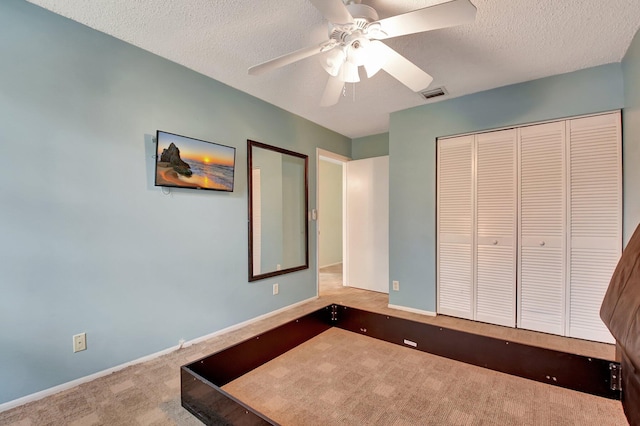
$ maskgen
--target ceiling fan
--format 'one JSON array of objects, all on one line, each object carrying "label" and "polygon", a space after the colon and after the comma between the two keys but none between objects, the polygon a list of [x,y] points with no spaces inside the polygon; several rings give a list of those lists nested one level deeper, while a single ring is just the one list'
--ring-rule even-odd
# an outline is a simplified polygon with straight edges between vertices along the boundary
[{"label": "ceiling fan", "polygon": [[329,22],[328,41],[298,50],[249,68],[248,73],[253,76],[279,68],[309,57],[321,54],[321,64],[330,75],[321,100],[321,106],[331,106],[338,102],[345,83],[349,82],[354,83],[359,81],[359,67],[364,66],[368,79],[382,69],[415,92],[421,91],[429,86],[433,78],[403,56],[380,41],[395,37],[459,25],[471,22],[475,19],[476,7],[468,0],[454,0],[379,20],[377,13],[372,7],[362,4],[360,0],[309,0],[323,15]]}]

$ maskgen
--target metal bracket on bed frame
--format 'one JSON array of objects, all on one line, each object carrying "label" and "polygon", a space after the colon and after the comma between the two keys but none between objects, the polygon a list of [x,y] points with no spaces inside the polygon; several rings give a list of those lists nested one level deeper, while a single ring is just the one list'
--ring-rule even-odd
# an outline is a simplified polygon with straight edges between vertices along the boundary
[{"label": "metal bracket on bed frame", "polygon": [[335,305],[335,304],[331,306],[331,321],[334,322],[338,321],[338,305]]},{"label": "metal bracket on bed frame", "polygon": [[610,390],[617,390],[621,391],[622,389],[621,369],[621,365],[617,363],[609,363],[610,375]]}]

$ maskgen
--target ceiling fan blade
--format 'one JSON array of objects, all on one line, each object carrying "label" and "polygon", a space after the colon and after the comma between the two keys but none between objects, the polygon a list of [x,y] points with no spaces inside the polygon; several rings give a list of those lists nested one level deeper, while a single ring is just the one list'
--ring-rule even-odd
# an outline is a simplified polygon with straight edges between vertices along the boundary
[{"label": "ceiling fan blade", "polygon": [[386,61],[381,68],[416,93],[428,87],[431,83],[433,78],[417,66],[394,50],[383,43],[378,41],[371,41],[377,44],[376,49],[382,54],[386,55]]},{"label": "ceiling fan blade", "polygon": [[334,105],[338,102],[343,90],[343,88],[345,83],[338,77],[330,76],[324,91],[320,104],[321,107],[326,107]]},{"label": "ceiling fan blade", "polygon": [[353,22],[353,18],[348,10],[342,0],[309,0],[322,14],[330,23],[339,24],[347,24]]},{"label": "ceiling fan blade", "polygon": [[380,40],[410,34],[455,26],[473,22],[476,14],[476,7],[468,0],[453,0],[447,2],[376,21],[380,24],[380,31],[372,32],[373,37]]},{"label": "ceiling fan blade", "polygon": [[325,42],[319,45],[311,46],[283,55],[279,57],[251,67],[247,70],[249,75],[258,75],[290,64],[325,51],[331,44],[327,42]]}]

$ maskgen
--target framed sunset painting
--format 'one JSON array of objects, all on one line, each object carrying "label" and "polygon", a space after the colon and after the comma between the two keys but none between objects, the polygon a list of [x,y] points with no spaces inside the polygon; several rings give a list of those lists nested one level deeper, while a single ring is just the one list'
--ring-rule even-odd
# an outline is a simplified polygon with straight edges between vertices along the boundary
[{"label": "framed sunset painting", "polygon": [[183,136],[158,130],[156,137],[157,152],[156,150],[155,186],[211,190],[232,192],[234,185],[235,159],[235,148],[206,141]]}]

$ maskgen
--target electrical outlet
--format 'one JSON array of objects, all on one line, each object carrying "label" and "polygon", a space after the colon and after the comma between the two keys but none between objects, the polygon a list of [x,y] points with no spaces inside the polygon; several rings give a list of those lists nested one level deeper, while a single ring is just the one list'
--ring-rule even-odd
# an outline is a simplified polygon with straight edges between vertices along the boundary
[{"label": "electrical outlet", "polygon": [[281,265],[279,264],[276,265],[276,270],[279,271],[281,270]]},{"label": "electrical outlet", "polygon": [[399,281],[392,281],[392,287],[394,291],[399,291]]},{"label": "electrical outlet", "polygon": [[276,282],[274,285],[273,283],[273,295],[277,295],[279,292],[279,286]]},{"label": "electrical outlet", "polygon": [[79,333],[81,334],[74,335],[73,338],[73,350],[74,354],[76,352],[83,351],[87,349],[86,338],[86,333]]}]

